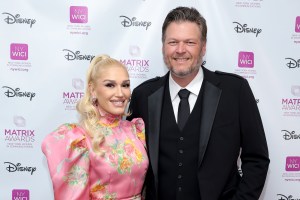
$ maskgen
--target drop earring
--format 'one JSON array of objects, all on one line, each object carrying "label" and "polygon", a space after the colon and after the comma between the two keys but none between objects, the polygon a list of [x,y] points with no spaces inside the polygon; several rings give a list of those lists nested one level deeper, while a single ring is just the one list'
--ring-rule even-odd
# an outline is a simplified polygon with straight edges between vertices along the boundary
[{"label": "drop earring", "polygon": [[91,104],[95,106],[97,105],[97,99],[94,95],[91,99]]}]

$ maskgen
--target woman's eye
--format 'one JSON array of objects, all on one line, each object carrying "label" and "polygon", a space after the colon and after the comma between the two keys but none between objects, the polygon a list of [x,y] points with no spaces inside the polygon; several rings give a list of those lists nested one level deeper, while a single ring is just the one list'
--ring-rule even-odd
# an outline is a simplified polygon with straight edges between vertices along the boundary
[{"label": "woman's eye", "polygon": [[114,87],[114,84],[109,83],[104,86],[108,87]]}]

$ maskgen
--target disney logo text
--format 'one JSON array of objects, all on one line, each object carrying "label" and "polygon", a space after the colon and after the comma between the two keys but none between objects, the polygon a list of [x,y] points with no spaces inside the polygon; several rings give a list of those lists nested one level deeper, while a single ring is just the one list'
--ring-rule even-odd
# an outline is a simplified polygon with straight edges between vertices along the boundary
[{"label": "disney logo text", "polygon": [[284,58],[290,62],[286,63],[287,67],[291,69],[292,68],[300,68],[300,59],[296,60],[291,58]]},{"label": "disney logo text", "polygon": [[96,56],[92,55],[80,55],[80,51],[76,51],[75,53],[70,50],[66,49],[63,49],[63,51],[67,51],[67,54],[64,56],[68,61],[73,60],[88,60],[90,61]]},{"label": "disney logo text", "polygon": [[125,27],[135,26],[139,27],[138,26],[146,27],[146,31],[150,25],[151,27],[151,22],[145,21],[136,21],[136,17],[133,17],[131,20],[129,17],[123,16],[119,16],[124,19],[123,20],[122,22],[121,20],[121,24]]},{"label": "disney logo text", "polygon": [[16,88],[15,90],[7,86],[3,86],[2,88],[8,88],[6,89],[8,90],[3,93],[8,97],[28,97],[30,98],[30,102],[34,96],[35,98],[35,93],[31,92],[22,92],[21,93],[20,88]]},{"label": "disney logo text", "polygon": [[6,170],[10,172],[22,171],[26,171],[31,173],[31,175],[36,171],[36,167],[26,167],[28,166],[23,167],[22,168],[21,163],[14,164],[10,162],[4,162],[4,164],[8,164],[8,167],[6,167]]},{"label": "disney logo text", "polygon": [[237,22],[232,22],[237,25],[236,26],[234,29],[237,33],[244,33],[242,32],[249,33],[254,33],[256,34],[256,38],[262,31],[262,29],[256,28],[247,28],[248,25],[247,24],[243,24],[243,25]]},{"label": "disney logo text", "polygon": [[300,139],[300,134],[298,135],[295,134],[295,131],[292,131],[290,132],[286,130],[282,130],[283,134],[284,132],[283,138],[286,140],[296,139]]},{"label": "disney logo text", "polygon": [[16,14],[15,16],[9,13],[4,12],[4,13],[1,14],[6,14],[7,16],[4,20],[7,24],[11,24],[18,23],[22,24],[22,23],[26,24],[30,24],[30,28],[32,28],[32,25],[36,23],[36,20],[34,19],[20,18],[20,14]]}]

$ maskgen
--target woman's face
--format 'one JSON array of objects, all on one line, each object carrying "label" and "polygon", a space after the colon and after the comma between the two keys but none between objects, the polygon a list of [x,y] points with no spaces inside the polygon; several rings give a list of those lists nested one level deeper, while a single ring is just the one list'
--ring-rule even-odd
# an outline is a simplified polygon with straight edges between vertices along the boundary
[{"label": "woman's face", "polygon": [[112,64],[112,65],[99,69],[98,74],[99,72],[98,78],[95,83],[92,87],[92,96],[96,97],[98,101],[98,106],[101,108],[99,109],[114,115],[124,115],[126,107],[129,101],[131,94],[130,87],[130,83],[129,76],[127,70],[123,66],[116,64]]}]

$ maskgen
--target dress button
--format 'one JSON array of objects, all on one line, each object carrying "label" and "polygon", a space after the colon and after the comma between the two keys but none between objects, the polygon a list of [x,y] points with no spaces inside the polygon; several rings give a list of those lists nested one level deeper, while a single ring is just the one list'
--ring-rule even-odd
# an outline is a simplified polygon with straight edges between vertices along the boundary
[{"label": "dress button", "polygon": [[183,154],[183,150],[181,148],[179,151],[180,154]]},{"label": "dress button", "polygon": [[182,175],[178,175],[178,179],[181,179],[182,177]]},{"label": "dress button", "polygon": [[180,168],[182,165],[181,161],[178,165]]},{"label": "dress button", "polygon": [[183,141],[184,139],[184,137],[180,137],[180,140]]}]

